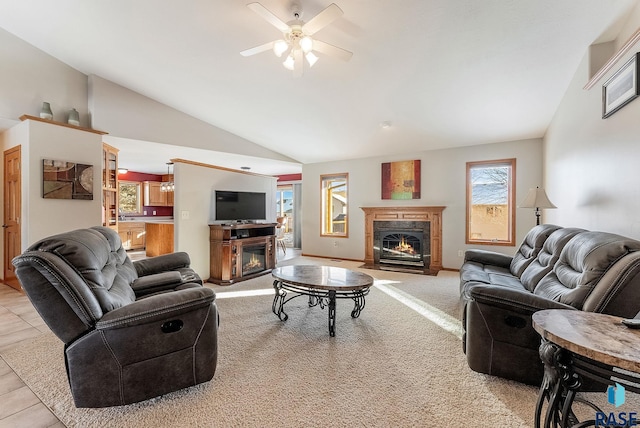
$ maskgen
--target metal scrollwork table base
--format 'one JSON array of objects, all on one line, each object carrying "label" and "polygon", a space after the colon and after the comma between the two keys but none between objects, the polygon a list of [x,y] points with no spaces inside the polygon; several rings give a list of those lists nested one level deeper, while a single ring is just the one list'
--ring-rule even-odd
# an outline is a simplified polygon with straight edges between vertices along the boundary
[{"label": "metal scrollwork table base", "polygon": [[[328,326],[330,336],[335,336],[336,304],[336,299],[350,299],[354,301],[354,307],[351,313],[352,318],[357,318],[365,306],[365,297],[374,281],[372,277],[363,273],[342,268],[326,266],[304,265],[295,265],[276,268],[272,271],[272,275],[275,279],[273,284],[275,292],[272,308],[273,313],[282,321],[286,321],[289,317],[284,311],[284,306],[288,301],[301,296],[308,296],[308,307],[320,306],[321,309],[328,308]],[[288,298],[288,293],[293,294]]]},{"label": "metal scrollwork table base", "polygon": [[[533,314],[533,327],[542,337],[540,348],[540,355],[545,371],[535,411],[535,428],[554,428],[599,426],[596,420],[596,414],[604,412],[598,406],[577,396],[589,382],[590,386],[599,385],[603,390],[608,385],[620,384],[628,391],[640,393],[640,330],[632,330],[621,324],[621,318],[604,314],[574,310],[553,309],[539,311]],[[594,418],[580,421],[572,409],[573,402],[578,402],[588,405],[593,411]]]}]

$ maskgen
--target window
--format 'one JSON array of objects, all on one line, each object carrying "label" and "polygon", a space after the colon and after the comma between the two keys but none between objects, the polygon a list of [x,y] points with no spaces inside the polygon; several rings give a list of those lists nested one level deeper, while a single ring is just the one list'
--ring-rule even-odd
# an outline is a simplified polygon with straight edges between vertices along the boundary
[{"label": "window", "polygon": [[291,233],[293,229],[293,206],[294,208],[293,199],[293,185],[282,185],[277,187],[276,196],[276,217],[287,217],[285,225],[285,230],[287,233]]},{"label": "window", "polygon": [[516,159],[505,159],[493,161],[473,162],[467,162],[467,201],[466,244],[515,245],[515,210],[514,207]]},{"label": "window", "polygon": [[290,184],[285,186],[277,186],[276,197],[276,216],[282,217],[285,216],[291,217],[293,213],[293,188]]},{"label": "window", "polygon": [[321,205],[322,227],[321,236],[348,237],[348,173],[340,173],[342,174],[325,175],[321,175]]},{"label": "window", "polygon": [[119,209],[122,214],[140,214],[142,210],[141,186],[140,182],[119,181]]}]

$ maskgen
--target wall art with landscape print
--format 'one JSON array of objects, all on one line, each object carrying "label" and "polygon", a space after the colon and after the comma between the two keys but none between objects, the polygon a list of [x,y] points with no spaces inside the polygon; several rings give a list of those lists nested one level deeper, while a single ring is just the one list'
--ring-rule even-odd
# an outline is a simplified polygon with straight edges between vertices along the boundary
[{"label": "wall art with landscape print", "polygon": [[80,164],[72,162],[48,159],[43,159],[43,198],[50,199],[68,199],[93,200],[93,165]]}]

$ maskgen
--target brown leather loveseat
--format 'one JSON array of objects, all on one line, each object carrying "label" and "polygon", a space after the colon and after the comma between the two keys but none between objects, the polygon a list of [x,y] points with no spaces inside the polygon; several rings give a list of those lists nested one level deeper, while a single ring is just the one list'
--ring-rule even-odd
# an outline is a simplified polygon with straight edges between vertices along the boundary
[{"label": "brown leather loveseat", "polygon": [[116,231],[103,227],[76,230],[46,238],[34,244],[13,260],[17,277],[32,303],[52,331],[65,344],[64,355],[71,392],[77,407],[102,407],[130,404],[207,381],[213,377],[217,361],[217,311],[214,291],[202,286],[201,280],[189,266],[189,256],[185,253],[168,254],[136,262],[129,260]]},{"label": "brown leather loveseat", "polygon": [[605,313],[625,317],[634,317],[640,310],[640,241],[609,233],[539,224],[528,233],[514,257],[483,250],[467,250],[460,274],[460,293],[464,333],[463,347],[470,368],[476,371],[539,386],[544,371],[538,352],[540,337],[532,327],[531,318],[534,312],[545,309],[571,309]]}]

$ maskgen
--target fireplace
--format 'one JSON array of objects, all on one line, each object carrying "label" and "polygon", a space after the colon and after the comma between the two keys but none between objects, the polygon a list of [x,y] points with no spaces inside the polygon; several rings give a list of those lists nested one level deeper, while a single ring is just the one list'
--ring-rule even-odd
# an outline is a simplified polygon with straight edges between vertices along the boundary
[{"label": "fireplace", "polygon": [[266,245],[258,245],[256,246],[243,246],[242,257],[242,276],[248,275],[252,273],[259,272],[265,269],[266,251]]},{"label": "fireplace", "polygon": [[424,263],[422,255],[423,240],[421,234],[417,234],[404,231],[391,231],[383,235],[380,240],[380,254],[379,252],[380,263],[398,264],[403,265],[424,267]]},{"label": "fireplace", "polygon": [[442,269],[442,212],[445,207],[362,207],[365,214],[365,267],[369,268],[402,271],[427,274],[435,274]]},{"label": "fireplace", "polygon": [[428,271],[430,266],[430,223],[415,221],[373,221],[373,230],[374,264],[382,269],[401,270],[409,269],[413,270]]}]

